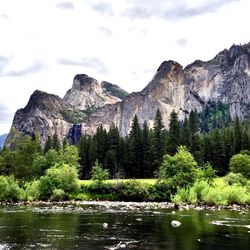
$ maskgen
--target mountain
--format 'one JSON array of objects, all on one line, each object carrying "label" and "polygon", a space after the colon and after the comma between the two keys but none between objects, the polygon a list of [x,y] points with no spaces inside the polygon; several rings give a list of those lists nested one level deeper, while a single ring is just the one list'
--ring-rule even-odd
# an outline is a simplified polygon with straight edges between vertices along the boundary
[{"label": "mountain", "polygon": [[[182,119],[192,110],[202,111],[211,105],[219,102],[228,107],[231,118],[233,119],[238,115],[241,120],[250,116],[250,43],[243,45],[233,45],[229,50],[225,49],[210,60],[205,62],[198,60],[189,65],[184,68],[178,63],[174,61],[165,61],[161,64],[153,78],[149,83],[142,91],[125,95],[123,101],[117,97],[124,97],[117,93],[117,87],[108,84],[104,82],[100,84],[94,79],[86,75],[77,75],[74,79],[72,88],[68,91],[63,99],[47,94],[42,98],[36,97],[36,93],[33,94],[29,102],[25,108],[17,111],[12,127],[21,133],[30,134],[35,132],[41,136],[43,143],[47,136],[57,132],[62,140],[63,137],[74,138],[79,137],[80,132],[91,134],[95,132],[96,128],[102,124],[104,128],[109,128],[113,123],[117,125],[122,135],[128,134],[133,118],[136,114],[141,124],[147,119],[150,127],[152,127],[155,114],[157,109],[160,108],[165,126],[168,127],[170,114],[173,109],[178,113],[180,119]],[[11,133],[7,140],[11,140],[12,136]]]},{"label": "mountain", "polygon": [[0,135],[0,150],[2,148],[4,144],[8,134],[4,134]]}]

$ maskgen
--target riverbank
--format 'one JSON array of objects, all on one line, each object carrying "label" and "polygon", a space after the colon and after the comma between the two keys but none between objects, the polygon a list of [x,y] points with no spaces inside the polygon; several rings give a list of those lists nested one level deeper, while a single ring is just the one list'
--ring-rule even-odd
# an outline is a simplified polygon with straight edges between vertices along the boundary
[{"label": "riverbank", "polygon": [[179,205],[169,202],[133,202],[111,201],[82,201],[70,200],[68,201],[35,201],[29,202],[31,201],[9,202],[0,202],[0,206],[55,206],[59,207],[80,206],[97,206],[104,209],[111,210],[109,209],[124,210],[132,211],[143,210],[165,209],[178,210],[192,210],[201,211],[203,210],[216,211],[225,209],[228,210],[244,212],[244,210],[250,210],[250,205],[236,205],[238,204],[214,206],[197,204],[179,204]]}]

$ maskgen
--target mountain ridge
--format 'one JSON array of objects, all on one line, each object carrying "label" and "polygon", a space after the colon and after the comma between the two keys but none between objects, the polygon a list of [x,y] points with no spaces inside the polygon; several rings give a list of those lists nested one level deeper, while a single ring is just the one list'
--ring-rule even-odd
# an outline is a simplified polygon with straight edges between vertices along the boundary
[{"label": "mountain ridge", "polygon": [[[112,124],[117,125],[121,134],[124,136],[128,134],[130,129],[133,117],[137,114],[140,125],[146,120],[151,128],[157,108],[161,111],[165,127],[168,127],[170,113],[174,110],[178,113],[180,119],[184,119],[185,115],[192,110],[202,111],[210,103],[221,102],[225,104],[229,104],[230,116],[234,119],[237,115],[242,120],[250,116],[250,43],[243,45],[233,45],[229,48],[218,53],[215,57],[208,61],[197,60],[185,67],[172,60],[162,62],[152,79],[141,92],[134,92],[126,96],[122,100],[108,92],[104,87],[93,78],[83,74],[75,76],[72,87],[66,94],[59,106],[62,105],[64,109],[68,109],[74,112],[83,112],[83,118],[81,122],[81,133],[93,134],[98,126],[102,125],[104,128],[109,129]],[[21,116],[17,111],[12,127],[24,134],[37,132],[45,141],[45,135],[50,136],[53,132],[62,133],[66,139],[68,131],[75,125],[71,122],[67,122],[63,117],[58,117],[57,107],[52,107],[52,113],[56,117],[51,117],[48,111],[51,107],[46,112],[42,112],[48,119],[46,126],[41,127],[38,120],[36,126],[32,125],[28,119],[31,114],[29,112],[24,115],[25,120],[19,123],[16,116]],[[34,119],[42,115],[33,113]],[[45,133],[43,128],[46,128],[51,132]],[[40,103],[35,106],[40,112],[39,107]],[[21,111],[25,113],[25,108]],[[60,120],[55,122],[56,118]]]}]

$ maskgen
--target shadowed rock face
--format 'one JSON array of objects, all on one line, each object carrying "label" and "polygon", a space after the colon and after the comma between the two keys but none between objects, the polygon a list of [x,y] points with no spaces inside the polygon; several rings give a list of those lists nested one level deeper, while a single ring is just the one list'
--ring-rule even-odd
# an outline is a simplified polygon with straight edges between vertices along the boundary
[{"label": "shadowed rock face", "polygon": [[[136,113],[141,124],[146,120],[152,128],[156,110],[159,108],[162,114],[165,126],[168,127],[170,114],[174,108],[182,120],[187,113],[194,109],[201,111],[210,103],[219,101],[229,105],[232,119],[237,115],[242,119],[250,116],[250,43],[242,46],[233,45],[229,50],[225,50],[216,55],[212,60],[205,62],[198,60],[184,68],[176,62],[172,61],[166,61],[161,64],[153,78],[145,88],[140,92],[128,94],[122,101],[109,90],[114,89],[114,85],[110,86],[104,83],[100,84],[94,79],[86,75],[76,75],[74,79],[72,88],[68,91],[63,99],[56,96],[37,91],[32,95],[29,102],[25,108],[17,111],[12,127],[26,134],[37,132],[44,141],[47,136],[57,132],[61,139],[68,136],[69,130],[71,138],[78,138],[80,129],[85,133],[93,134],[97,127],[102,124],[104,128],[109,129],[113,122],[117,125],[122,135],[128,134],[134,116]],[[73,119],[67,119],[62,114],[61,110],[71,111],[65,114],[70,115],[79,114],[80,109],[84,111],[85,117],[80,121],[81,125],[75,129]]]}]

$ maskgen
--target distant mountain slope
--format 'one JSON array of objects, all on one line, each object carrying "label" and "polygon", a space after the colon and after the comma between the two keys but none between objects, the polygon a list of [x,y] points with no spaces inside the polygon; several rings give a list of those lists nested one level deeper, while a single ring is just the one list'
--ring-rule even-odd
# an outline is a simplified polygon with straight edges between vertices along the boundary
[{"label": "distant mountain slope", "polygon": [[9,134],[4,134],[0,135],[0,150],[2,148],[8,135]]},{"label": "distant mountain slope", "polygon": [[109,93],[109,94],[114,96],[122,100],[129,95],[129,93],[122,89],[118,86],[105,81],[102,81],[101,84],[102,88]]}]

